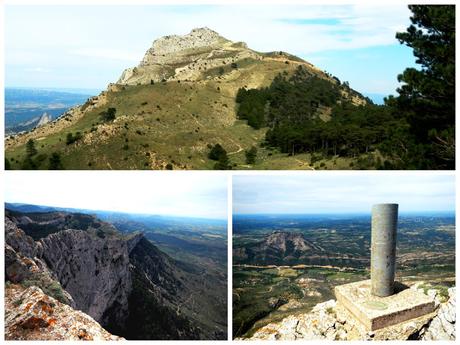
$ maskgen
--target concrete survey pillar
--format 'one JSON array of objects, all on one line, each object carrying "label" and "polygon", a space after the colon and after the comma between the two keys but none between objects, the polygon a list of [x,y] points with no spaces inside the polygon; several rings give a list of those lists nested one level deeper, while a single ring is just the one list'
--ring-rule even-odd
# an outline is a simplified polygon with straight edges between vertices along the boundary
[{"label": "concrete survey pillar", "polygon": [[384,297],[392,295],[394,291],[395,265],[396,261],[396,240],[398,213],[398,204],[377,204],[372,206],[372,223],[371,246],[371,294],[375,296]]}]

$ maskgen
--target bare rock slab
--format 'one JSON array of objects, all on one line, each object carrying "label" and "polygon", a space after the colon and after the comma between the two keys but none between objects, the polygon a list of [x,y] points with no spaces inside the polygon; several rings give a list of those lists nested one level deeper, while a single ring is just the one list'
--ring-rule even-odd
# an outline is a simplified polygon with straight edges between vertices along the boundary
[{"label": "bare rock slab", "polygon": [[434,299],[417,290],[411,289],[399,283],[395,283],[395,293],[387,297],[379,297],[371,295],[371,280],[366,280],[338,286],[335,287],[335,294],[338,302],[354,316],[358,321],[364,325],[367,330],[372,331],[387,327],[407,321],[433,312],[436,308]]}]

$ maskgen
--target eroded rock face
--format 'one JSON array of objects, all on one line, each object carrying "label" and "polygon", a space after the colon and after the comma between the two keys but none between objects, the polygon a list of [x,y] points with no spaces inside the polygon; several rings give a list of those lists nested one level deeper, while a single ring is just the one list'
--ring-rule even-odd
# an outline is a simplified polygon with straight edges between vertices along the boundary
[{"label": "eroded rock face", "polygon": [[449,301],[440,304],[438,311],[400,324],[369,332],[357,321],[339,304],[332,300],[318,304],[308,313],[290,315],[279,322],[269,324],[259,329],[249,338],[238,340],[409,340],[455,340],[455,288],[450,288],[449,293]]},{"label": "eroded rock face", "polygon": [[40,127],[52,121],[52,116],[45,112],[46,113],[43,113],[38,122],[36,126],[36,127]]},{"label": "eroded rock face", "polygon": [[[87,316],[113,334],[122,335],[130,339],[225,339],[224,319],[210,322],[203,310],[214,312],[215,306],[208,304],[207,288],[216,284],[207,284],[205,272],[192,265],[174,260],[157,248],[140,233],[123,234],[101,221],[95,222],[89,217],[64,217],[69,221],[56,223],[55,219],[62,220],[61,214],[42,214],[38,216],[5,218],[7,238],[5,245],[6,273],[6,283],[8,287],[15,286],[15,290],[29,288],[39,289],[40,293],[80,311],[80,317]],[[62,339],[64,333],[45,335],[37,333],[46,332],[54,323],[53,316],[42,314],[28,321],[19,318],[19,312],[8,303],[5,308],[17,314],[9,323],[9,338],[14,339]],[[71,335],[91,339],[97,337],[87,330],[80,334],[72,332],[79,327],[79,320],[72,316],[63,327],[71,328]],[[209,292],[209,300],[225,303],[215,299],[215,295]],[[81,229],[64,229],[71,224]],[[31,335],[28,330],[32,325],[36,332]],[[21,305],[21,296],[13,304]],[[34,241],[27,234],[34,235],[38,239]],[[44,222],[52,228],[42,226]],[[24,226],[25,232],[19,227]]]},{"label": "eroded rock face", "polygon": [[[43,250],[43,258],[49,267],[56,275],[63,288],[71,294],[76,304],[76,308],[85,312],[103,324],[106,322],[103,318],[104,312],[115,304],[119,307],[115,318],[121,321],[127,312],[128,297],[131,290],[131,280],[129,266],[129,249],[128,242],[122,237],[111,236],[104,238],[100,238],[85,231],[77,230],[65,230],[50,235],[40,240]],[[136,241],[130,244],[131,248]]]},{"label": "eroded rock face", "polygon": [[[13,221],[5,217],[6,239],[5,252],[7,280],[27,286],[38,286],[47,294],[70,306],[83,311],[104,325],[108,322],[123,322],[126,317],[128,306],[128,297],[131,291],[131,277],[129,261],[129,254],[143,236],[140,232],[127,237],[107,233],[99,233],[92,231],[75,230],[69,229],[53,233],[39,240],[35,241],[16,225]],[[19,223],[27,221],[22,219]]]},{"label": "eroded rock face", "polygon": [[23,230],[19,229],[16,224],[6,217],[5,222],[5,278],[9,281],[15,283],[21,283],[25,285],[34,285],[39,287],[62,302],[70,306],[75,307],[75,302],[70,294],[63,289],[56,276],[48,267],[41,257],[43,250],[41,243],[37,243],[30,237],[25,234]]},{"label": "eroded rock face", "polygon": [[455,340],[456,308],[456,288],[450,288],[448,291],[449,296],[449,300],[445,303],[441,304],[439,310],[437,314],[431,321],[420,333],[421,339],[426,340]]},{"label": "eroded rock face", "polygon": [[181,36],[179,35],[170,35],[162,37],[154,41],[152,46],[146,53],[141,63],[143,66],[168,62],[172,55],[179,57],[179,55],[183,56],[186,51],[193,52],[193,50],[198,50],[202,48],[211,49],[215,49],[220,47],[225,43],[230,42],[211,29],[204,27],[206,28],[197,28],[192,30],[189,34]]},{"label": "eroded rock face", "polygon": [[123,340],[123,338],[110,334],[99,325],[94,319],[80,311],[76,311],[70,307],[43,293],[43,291],[37,287],[33,286],[26,289],[18,285],[8,284],[5,289],[5,340]]},{"label": "eroded rock face", "polygon": [[263,58],[261,55],[247,48],[246,44],[241,42],[233,42],[221,36],[216,32],[208,28],[198,28],[192,30],[190,33],[182,36],[176,35],[171,35],[162,37],[154,41],[152,46],[146,53],[139,65],[135,67],[126,69],[122,74],[117,83],[132,85],[172,80],[200,80],[205,79],[206,72],[214,68],[227,66],[246,58],[250,58],[259,60]]},{"label": "eroded rock face", "polygon": [[37,245],[33,239],[25,234],[23,230],[19,229],[15,223],[9,218],[5,216],[5,242],[9,244],[15,251],[21,252],[24,256],[31,257],[35,257],[37,253]]}]

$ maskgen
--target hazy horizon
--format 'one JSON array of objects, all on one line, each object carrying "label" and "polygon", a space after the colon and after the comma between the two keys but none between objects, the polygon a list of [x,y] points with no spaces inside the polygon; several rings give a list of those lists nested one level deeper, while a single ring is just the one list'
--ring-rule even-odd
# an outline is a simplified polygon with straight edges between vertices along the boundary
[{"label": "hazy horizon", "polygon": [[[190,219],[202,220],[219,221],[226,222],[228,218],[211,218],[188,216],[169,214],[143,213],[122,211],[106,210],[96,209],[64,207],[57,205],[32,204],[22,202],[13,202],[5,200],[4,205],[5,203],[5,209],[7,209],[7,204],[18,206],[31,206],[47,208],[52,208],[70,210],[80,211],[87,212],[98,212],[115,213],[119,213],[128,215],[143,216],[163,217],[167,218]],[[38,211],[32,211],[35,212],[40,212]]]},{"label": "hazy horizon", "polygon": [[[371,209],[367,212],[344,212],[342,213],[338,212],[332,213],[328,212],[322,213],[279,213],[281,214],[273,213],[236,213],[232,216],[249,216],[272,217],[287,217],[291,216],[295,217],[306,216],[316,217],[331,216],[371,216]],[[428,210],[422,210],[418,211],[412,211],[398,212],[399,216],[410,215],[419,215],[426,214],[427,217],[442,214],[455,216],[455,210],[440,210],[436,211]]]},{"label": "hazy horizon", "polygon": [[34,205],[60,205],[55,207],[85,209],[90,209],[99,211],[162,215],[227,220],[227,177],[219,175],[200,176],[195,174],[184,174],[173,172],[169,174],[134,171],[115,171],[100,173],[78,171],[70,171],[55,173],[43,171],[34,172],[33,180],[27,172],[19,171],[12,174],[6,174],[4,198],[11,203],[20,203]]},{"label": "hazy horizon", "polygon": [[[395,38],[396,31],[404,31],[409,24],[410,12],[405,5],[278,5],[268,4],[262,8],[258,5],[188,5],[102,6],[84,5],[61,6],[57,5],[23,6],[6,5],[5,10],[5,86],[11,87],[105,89],[110,82],[116,82],[124,69],[137,65],[154,40],[165,35],[186,34],[194,28],[207,26],[230,40],[246,42],[250,48],[260,51],[275,51],[282,50],[296,55],[333,74],[343,81],[348,81],[354,89],[365,94],[383,96],[394,93],[398,84],[397,77],[406,67],[413,66],[415,59],[410,48],[400,45]],[[81,26],[80,18],[85,18],[85,24]],[[24,28],[34,27],[33,32]],[[236,17],[239,25],[233,25]]]}]

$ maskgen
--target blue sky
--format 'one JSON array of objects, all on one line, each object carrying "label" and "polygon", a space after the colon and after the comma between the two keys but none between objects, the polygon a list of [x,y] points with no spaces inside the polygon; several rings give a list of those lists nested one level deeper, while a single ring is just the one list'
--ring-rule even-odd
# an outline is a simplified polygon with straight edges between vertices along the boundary
[{"label": "blue sky", "polygon": [[297,55],[333,74],[343,81],[349,81],[351,86],[361,92],[383,94],[393,93],[398,84],[396,77],[405,68],[415,64],[411,49],[400,45],[394,37],[396,31],[404,31],[409,24],[410,12],[405,5],[326,5],[322,6],[296,5],[187,5],[77,6],[5,6],[5,31],[6,87],[52,87],[104,89],[108,83],[116,81],[125,68],[137,65],[155,38],[170,34],[186,34],[193,28],[206,26],[235,41],[246,41],[251,48],[260,51],[283,50]]},{"label": "blue sky", "polygon": [[369,213],[373,204],[380,203],[399,203],[400,212],[412,212],[435,211],[450,212],[455,210],[455,181],[453,175],[417,172],[393,173],[379,172],[370,174],[358,172],[353,173],[321,172],[320,174],[312,173],[284,175],[260,176],[251,175],[247,176],[238,175],[233,177],[233,214],[314,214],[329,213],[333,214],[346,213]]},{"label": "blue sky", "polygon": [[54,172],[35,172],[33,178],[26,172],[5,173],[5,201],[39,205],[114,211],[201,218],[227,219],[227,177],[223,175],[186,173],[178,172],[173,173],[130,171],[118,172],[114,171],[98,172],[68,171]]}]

